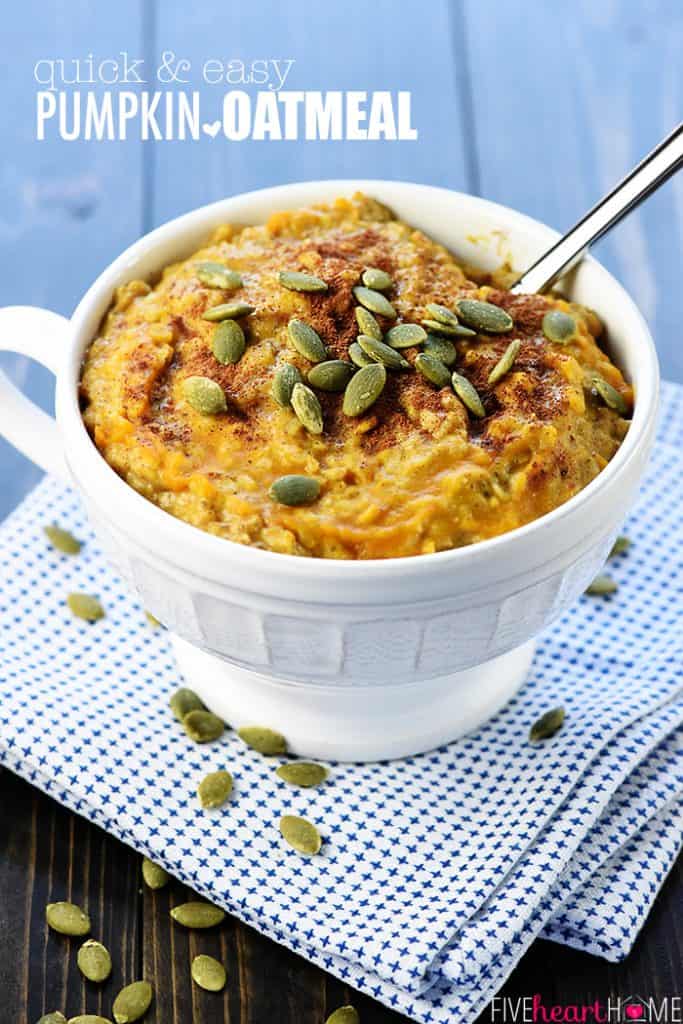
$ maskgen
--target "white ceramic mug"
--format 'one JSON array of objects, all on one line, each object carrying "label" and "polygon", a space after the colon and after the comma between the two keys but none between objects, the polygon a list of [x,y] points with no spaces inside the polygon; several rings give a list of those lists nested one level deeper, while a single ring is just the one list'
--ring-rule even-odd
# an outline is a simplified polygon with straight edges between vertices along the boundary
[{"label": "white ceramic mug", "polygon": [[575,497],[542,518],[501,536],[467,547],[418,557],[362,561],[323,560],[271,553],[212,536],[168,515],[128,486],[101,457],[82,423],[77,392],[81,362],[118,285],[134,278],[146,278],[196,249],[219,222],[259,223],[273,212],[363,191],[388,204],[402,218],[441,242],[467,262],[493,270],[506,256],[521,270],[534,261],[557,236],[549,228],[505,207],[443,189],[399,182],[342,180],[293,184],[231,197],[171,221],[132,245],[97,278],[69,320],[44,310],[18,306],[0,310],[0,348],[28,355],[56,373],[56,422],[39,410],[0,374],[0,432],[36,463],[73,484],[82,495],[100,541],[147,607],[170,629],[181,670],[206,703],[234,725],[265,724],[283,731],[293,751],[307,756],[364,760],[400,756],[431,748],[479,725],[505,702],[525,678],[533,651],[533,638],[575,600],[601,566],[636,493],[654,435],[658,384],[657,358],[647,326],[626,291],[593,258],[584,260],[568,284],[571,298],[595,308],[606,323],[611,355],[636,387],[634,418],[621,448],[603,472]]}]

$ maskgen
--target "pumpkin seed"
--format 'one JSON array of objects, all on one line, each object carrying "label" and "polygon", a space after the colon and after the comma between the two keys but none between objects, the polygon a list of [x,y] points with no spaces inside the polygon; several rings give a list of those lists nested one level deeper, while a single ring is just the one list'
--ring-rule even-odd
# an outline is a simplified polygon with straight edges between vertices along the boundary
[{"label": "pumpkin seed", "polygon": [[142,863],[142,873],[143,879],[148,888],[156,891],[165,887],[169,882],[171,877],[163,867],[155,863],[145,856]]},{"label": "pumpkin seed", "polygon": [[432,320],[442,324],[454,327],[460,326],[457,315],[449,308],[437,303],[428,303],[424,308]]},{"label": "pumpkin seed", "polygon": [[305,788],[317,786],[327,779],[329,774],[328,769],[322,765],[310,762],[292,762],[277,766],[276,771],[277,776],[289,784]]},{"label": "pumpkin seed", "polygon": [[468,379],[454,371],[451,378],[454,391],[469,411],[477,418],[483,418],[486,414],[485,409],[477,391]]},{"label": "pumpkin seed", "polygon": [[488,375],[488,385],[494,385],[500,381],[511,369],[515,361],[521,347],[521,342],[518,338],[509,343],[504,353]]},{"label": "pumpkin seed", "polygon": [[69,593],[66,599],[68,607],[74,616],[89,622],[93,622],[97,621],[105,616],[105,611],[98,599],[91,595],[83,593]]},{"label": "pumpkin seed", "polygon": [[359,335],[357,342],[364,353],[375,362],[381,363],[390,369],[396,370],[409,368],[410,364],[401,356],[397,350],[384,343],[363,335]]},{"label": "pumpkin seed", "polygon": [[238,736],[250,747],[262,754],[269,756],[287,753],[287,745],[285,737],[280,733],[267,727],[253,726],[241,727],[237,732]]},{"label": "pumpkin seed", "polygon": [[220,304],[207,310],[203,315],[203,319],[212,322],[220,321],[228,319],[237,319],[251,314],[255,311],[255,307],[243,302],[228,303]]},{"label": "pumpkin seed", "polygon": [[353,290],[356,300],[364,307],[371,312],[394,320],[397,316],[396,310],[386,297],[381,292],[362,286],[356,286]]},{"label": "pumpkin seed", "polygon": [[401,349],[422,345],[427,338],[427,333],[424,328],[417,324],[410,324],[406,323],[392,327],[387,333],[384,340],[388,344],[393,348],[397,349]]},{"label": "pumpkin seed", "polygon": [[292,391],[296,383],[302,383],[303,379],[300,372],[297,367],[290,363],[284,363],[277,370],[274,376],[271,392],[272,396],[277,403],[284,408],[290,407]]},{"label": "pumpkin seed", "polygon": [[225,987],[227,976],[225,968],[218,960],[202,953],[194,958],[191,965],[191,975],[196,984],[206,991],[216,992],[220,991]]},{"label": "pumpkin seed", "polygon": [[476,335],[476,331],[459,324],[455,325],[445,324],[435,320],[427,319],[423,319],[422,323],[425,328],[434,333],[450,337],[472,337]]},{"label": "pumpkin seed", "polygon": [[414,364],[416,368],[427,380],[438,388],[442,388],[448,386],[451,382],[451,377],[448,368],[435,356],[429,353],[422,352],[417,356]]},{"label": "pumpkin seed", "polygon": [[173,920],[185,927],[191,929],[205,929],[213,927],[221,923],[225,917],[225,911],[213,904],[197,901],[190,901],[171,909],[170,913]]},{"label": "pumpkin seed", "polygon": [[194,710],[186,714],[182,722],[184,728],[189,738],[198,743],[210,742],[219,738],[223,733],[225,726],[224,722],[217,716],[208,710]]},{"label": "pumpkin seed", "polygon": [[378,322],[372,314],[361,306],[355,307],[355,317],[361,334],[375,338],[377,340],[382,340],[382,330]]},{"label": "pumpkin seed", "polygon": [[491,303],[472,299],[460,299],[456,304],[459,319],[467,326],[478,332],[492,334],[504,333],[512,329],[514,325],[513,320],[506,311]]},{"label": "pumpkin seed", "polygon": [[51,929],[65,935],[77,937],[87,935],[90,931],[91,925],[89,916],[79,906],[67,901],[54,902],[46,905],[46,922]]},{"label": "pumpkin seed", "polygon": [[281,504],[294,507],[309,504],[315,501],[320,493],[320,482],[314,478],[303,475],[291,474],[280,477],[274,481],[270,488],[269,493],[271,499]]},{"label": "pumpkin seed", "polygon": [[290,290],[300,292],[324,292],[328,290],[328,285],[320,278],[314,275],[303,272],[295,271],[283,271],[278,274],[279,283],[284,287]]},{"label": "pumpkin seed", "polygon": [[296,383],[293,389],[291,399],[291,406],[298,420],[310,434],[320,435],[323,430],[323,417],[321,405],[315,393],[303,383]]},{"label": "pumpkin seed", "polygon": [[624,535],[619,535],[615,541],[608,557],[611,558],[624,553],[630,547],[631,543],[630,539]]},{"label": "pumpkin seed", "polygon": [[592,385],[605,404],[611,409],[615,411],[621,416],[627,416],[629,411],[627,403],[621,394],[608,382],[598,375],[592,376]]},{"label": "pumpkin seed", "polygon": [[606,596],[615,593],[618,589],[618,585],[615,580],[604,574],[599,574],[586,589],[585,594],[593,596]]},{"label": "pumpkin seed", "polygon": [[545,337],[550,341],[557,344],[566,344],[574,338],[577,332],[576,323],[573,317],[564,311],[555,309],[547,312],[544,316],[542,322],[542,330]]},{"label": "pumpkin seed", "polygon": [[244,332],[239,324],[233,320],[225,320],[218,324],[214,330],[212,341],[212,352],[217,361],[222,364],[237,364],[246,350],[246,342]]},{"label": "pumpkin seed", "polygon": [[181,687],[174,692],[169,700],[169,704],[174,715],[178,721],[182,722],[185,716],[191,712],[196,710],[207,711],[206,707],[197,694],[189,688]]},{"label": "pumpkin seed", "polygon": [[287,843],[300,853],[307,855],[314,855],[319,853],[322,843],[321,837],[316,827],[304,818],[291,815],[284,815],[280,821],[280,832]]},{"label": "pumpkin seed", "polygon": [[120,991],[113,1003],[113,1014],[116,1024],[131,1024],[143,1017],[151,1005],[153,994],[152,986],[146,981],[137,981],[126,986]]},{"label": "pumpkin seed", "polygon": [[350,1005],[346,1005],[338,1008],[327,1018],[325,1024],[360,1024],[360,1018],[358,1013],[354,1007]]},{"label": "pumpkin seed", "polygon": [[112,1024],[111,1020],[95,1014],[84,1014],[73,1017],[68,1020],[67,1024]]},{"label": "pumpkin seed", "polygon": [[448,367],[452,366],[456,362],[457,354],[454,344],[446,338],[429,334],[424,344],[424,352],[438,359]]},{"label": "pumpkin seed", "polygon": [[104,945],[92,939],[87,941],[79,948],[77,956],[77,964],[84,977],[93,982],[100,983],[108,978],[112,969],[112,962],[110,954]]},{"label": "pumpkin seed", "polygon": [[202,376],[191,376],[184,379],[182,387],[185,399],[192,408],[204,415],[215,415],[227,411],[227,402],[223,390],[218,383],[210,378]]},{"label": "pumpkin seed", "polygon": [[353,342],[349,347],[348,354],[352,362],[359,368],[371,365],[375,362],[365,354],[358,343],[359,342]]},{"label": "pumpkin seed", "polygon": [[351,363],[341,360],[330,360],[318,364],[311,369],[308,374],[308,382],[315,387],[328,392],[338,392],[344,390],[356,368]]},{"label": "pumpkin seed", "polygon": [[69,532],[53,524],[49,526],[44,527],[44,531],[53,548],[64,554],[71,555],[75,555],[79,553],[83,545]]},{"label": "pumpkin seed", "polygon": [[378,268],[372,267],[368,267],[363,272],[361,278],[363,285],[370,289],[382,292],[390,289],[394,286],[391,276],[386,272]]},{"label": "pumpkin seed", "polygon": [[232,792],[233,784],[232,774],[225,770],[219,770],[208,774],[201,780],[198,786],[198,796],[203,809],[213,809],[222,806],[229,798]]},{"label": "pumpkin seed", "polygon": [[145,610],[145,617],[149,626],[155,629],[161,627],[162,623],[149,611]]},{"label": "pumpkin seed", "polygon": [[42,1016],[37,1022],[37,1024],[68,1024],[67,1019],[60,1011],[53,1011],[55,1012],[50,1012]]},{"label": "pumpkin seed", "polygon": [[382,363],[374,363],[360,369],[354,376],[348,384],[344,394],[343,405],[343,411],[345,415],[354,417],[363,414],[380,396],[384,388],[387,378],[386,369]]},{"label": "pumpkin seed", "polygon": [[308,360],[315,363],[322,362],[328,358],[328,352],[321,338],[311,326],[301,319],[294,318],[289,321],[288,328],[288,336],[295,349]]},{"label": "pumpkin seed", "polygon": [[546,712],[537,719],[530,728],[529,735],[529,742],[535,742],[549,738],[556,734],[561,728],[565,719],[565,711],[563,707],[557,707]]},{"label": "pumpkin seed", "polygon": [[233,290],[240,288],[243,283],[241,275],[237,272],[219,263],[213,262],[202,262],[197,265],[197,276],[201,283],[209,287]]}]

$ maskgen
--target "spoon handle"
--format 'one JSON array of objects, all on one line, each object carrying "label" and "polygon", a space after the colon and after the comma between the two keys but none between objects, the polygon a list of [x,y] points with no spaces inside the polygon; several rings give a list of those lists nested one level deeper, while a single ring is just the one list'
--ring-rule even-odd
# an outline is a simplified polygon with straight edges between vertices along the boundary
[{"label": "spoon handle", "polygon": [[511,290],[515,293],[543,292],[583,257],[591,244],[601,237],[680,168],[683,164],[683,121],[629,173],[624,179],[520,277]]}]

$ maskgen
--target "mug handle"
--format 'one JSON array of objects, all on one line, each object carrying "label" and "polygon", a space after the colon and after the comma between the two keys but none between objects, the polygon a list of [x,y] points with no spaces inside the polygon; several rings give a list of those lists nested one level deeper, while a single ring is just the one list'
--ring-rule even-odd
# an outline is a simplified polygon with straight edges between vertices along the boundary
[{"label": "mug handle", "polygon": [[[0,432],[11,444],[48,473],[67,482],[68,476],[56,420],[31,401],[0,370]],[[7,351],[26,356],[40,363],[56,375],[64,356],[68,334],[69,320],[59,314],[40,308],[26,306],[0,307],[0,351]]]}]

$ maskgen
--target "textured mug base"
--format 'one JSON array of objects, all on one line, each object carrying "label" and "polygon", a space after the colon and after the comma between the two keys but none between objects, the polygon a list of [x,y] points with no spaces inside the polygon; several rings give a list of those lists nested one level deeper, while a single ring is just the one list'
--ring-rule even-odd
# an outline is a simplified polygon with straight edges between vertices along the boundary
[{"label": "textured mug base", "polygon": [[435,748],[479,727],[505,704],[525,680],[536,648],[532,640],[498,657],[464,671],[407,684],[380,683],[370,686],[331,686],[285,681],[238,667],[171,634],[172,645],[183,677],[209,708],[235,728],[256,724],[276,729],[286,736],[291,753],[304,757],[342,761],[374,761],[409,756]]}]

